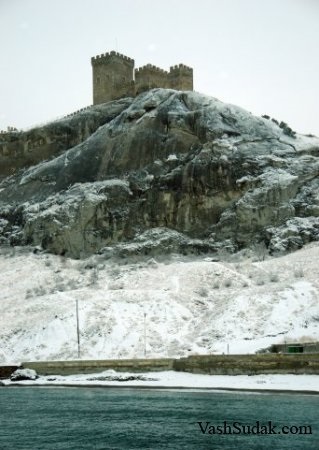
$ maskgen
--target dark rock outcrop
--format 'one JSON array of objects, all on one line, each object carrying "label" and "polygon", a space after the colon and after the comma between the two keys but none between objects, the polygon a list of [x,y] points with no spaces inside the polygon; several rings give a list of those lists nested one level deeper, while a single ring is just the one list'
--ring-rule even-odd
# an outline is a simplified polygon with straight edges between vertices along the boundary
[{"label": "dark rock outcrop", "polygon": [[[274,251],[283,251],[302,246],[306,242],[318,239],[319,209],[318,185],[319,163],[319,138],[289,135],[274,122],[254,116],[240,108],[194,92],[179,92],[162,89],[154,89],[135,98],[112,102],[101,106],[109,115],[109,119],[92,134],[87,133],[78,145],[60,146],[50,161],[46,161],[3,180],[0,186],[0,239],[13,245],[20,244],[40,245],[53,252],[79,258],[107,247],[109,252],[157,251],[156,240],[161,236],[163,248],[169,244],[173,251],[213,251],[226,245],[231,251],[242,248],[256,241],[262,241]],[[77,116],[73,116],[73,126],[77,130]],[[90,121],[90,110],[85,113]]]}]

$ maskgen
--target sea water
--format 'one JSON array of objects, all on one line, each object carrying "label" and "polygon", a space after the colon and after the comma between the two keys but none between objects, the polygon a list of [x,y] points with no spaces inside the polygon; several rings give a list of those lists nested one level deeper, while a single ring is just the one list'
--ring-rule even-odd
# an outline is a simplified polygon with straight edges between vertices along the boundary
[{"label": "sea water", "polygon": [[171,449],[175,450],[216,449],[257,450],[261,449],[280,450],[319,450],[319,428],[318,424],[319,396],[314,395],[260,394],[215,392],[209,391],[188,391],[105,388],[0,387],[0,450],[96,450]]}]

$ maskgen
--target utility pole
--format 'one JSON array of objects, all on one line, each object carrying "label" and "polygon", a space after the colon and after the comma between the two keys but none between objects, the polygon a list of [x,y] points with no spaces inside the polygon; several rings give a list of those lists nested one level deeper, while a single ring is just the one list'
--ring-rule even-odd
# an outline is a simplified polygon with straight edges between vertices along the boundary
[{"label": "utility pole", "polygon": [[144,358],[146,358],[146,312],[144,312]]},{"label": "utility pole", "polygon": [[77,335],[77,345],[78,355],[78,359],[80,359],[80,339],[79,322],[79,314],[78,303],[78,299],[76,299],[76,317]]}]

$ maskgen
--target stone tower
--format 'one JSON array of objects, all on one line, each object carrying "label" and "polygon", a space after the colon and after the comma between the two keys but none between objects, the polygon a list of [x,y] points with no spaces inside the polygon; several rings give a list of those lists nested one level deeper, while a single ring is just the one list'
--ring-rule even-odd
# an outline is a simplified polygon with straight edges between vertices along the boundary
[{"label": "stone tower", "polygon": [[91,58],[91,62],[93,71],[93,104],[99,104],[123,97],[135,95],[135,90],[133,78],[134,66],[134,60],[130,58],[113,51]]},{"label": "stone tower", "polygon": [[171,89],[182,90],[186,90],[193,91],[193,69],[183,64],[181,64],[170,67],[170,71],[168,75],[169,82],[169,86]]},{"label": "stone tower", "polygon": [[177,90],[193,90],[193,69],[183,64],[176,65],[171,67],[169,72],[150,64],[148,64],[138,69],[134,69],[135,64],[134,60],[115,51],[92,57],[91,61],[93,72],[93,105],[104,103],[124,97],[133,97],[145,91],[155,88],[169,88]]}]

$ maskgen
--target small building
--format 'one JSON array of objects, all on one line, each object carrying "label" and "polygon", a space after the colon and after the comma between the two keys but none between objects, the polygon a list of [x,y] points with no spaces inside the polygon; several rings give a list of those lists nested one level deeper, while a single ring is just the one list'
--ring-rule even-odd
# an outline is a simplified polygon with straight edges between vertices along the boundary
[{"label": "small building", "polygon": [[271,345],[267,350],[271,353],[288,353],[292,354],[301,353],[319,353],[319,342],[310,342],[308,343],[293,343],[275,344]]}]

